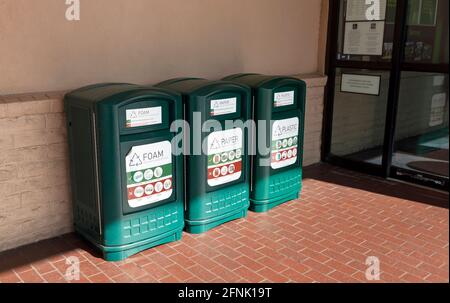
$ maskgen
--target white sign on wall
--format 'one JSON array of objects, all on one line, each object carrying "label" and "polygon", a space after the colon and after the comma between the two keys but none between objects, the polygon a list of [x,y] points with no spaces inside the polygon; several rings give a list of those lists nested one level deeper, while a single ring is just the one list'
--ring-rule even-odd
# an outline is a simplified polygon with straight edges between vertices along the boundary
[{"label": "white sign on wall", "polygon": [[432,127],[441,125],[444,123],[445,113],[446,113],[445,109],[447,98],[447,97],[446,93],[441,93],[433,95],[431,104],[431,108],[429,126]]},{"label": "white sign on wall", "polygon": [[443,86],[445,83],[445,76],[443,75],[437,75],[433,77],[433,86]]},{"label": "white sign on wall", "polygon": [[371,95],[379,95],[380,89],[381,76],[377,75],[374,76],[370,75],[348,74],[342,74],[341,79],[341,92],[345,92],[362,94]]}]

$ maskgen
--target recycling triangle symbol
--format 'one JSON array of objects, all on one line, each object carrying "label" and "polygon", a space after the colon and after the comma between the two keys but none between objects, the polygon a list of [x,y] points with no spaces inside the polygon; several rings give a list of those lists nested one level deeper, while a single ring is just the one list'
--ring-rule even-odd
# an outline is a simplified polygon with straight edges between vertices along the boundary
[{"label": "recycling triangle symbol", "polygon": [[137,166],[142,165],[142,162],[138,154],[136,153],[135,153],[130,160],[129,165],[130,166]]},{"label": "recycling triangle symbol", "polygon": [[210,148],[211,146],[211,150],[212,149],[214,150],[220,148],[220,146],[219,141],[215,138],[211,144]]},{"label": "recycling triangle symbol", "polygon": [[276,134],[277,136],[281,136],[283,133],[282,129],[279,125],[276,130]]}]

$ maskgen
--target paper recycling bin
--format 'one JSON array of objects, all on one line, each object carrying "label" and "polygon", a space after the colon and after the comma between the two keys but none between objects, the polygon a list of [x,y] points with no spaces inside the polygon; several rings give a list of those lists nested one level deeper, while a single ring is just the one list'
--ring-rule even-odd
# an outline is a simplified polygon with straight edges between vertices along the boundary
[{"label": "paper recycling bin", "polygon": [[75,230],[101,250],[105,259],[111,261],[121,260],[150,247],[180,239],[184,225],[183,208],[183,166],[182,156],[172,156],[172,139],[175,135],[168,130],[173,120],[182,118],[181,95],[159,88],[150,88],[127,84],[97,84],[72,91],[65,96],[65,105],[69,142],[74,222]]},{"label": "paper recycling bin", "polygon": [[[248,130],[244,127],[225,127],[225,120],[234,121],[240,120],[244,122],[251,118],[251,89],[245,85],[223,81],[211,81],[195,78],[179,78],[162,82],[156,86],[179,92],[183,95],[183,99],[185,120],[190,124],[189,136],[184,139],[191,142],[185,152],[185,220],[186,230],[191,233],[202,233],[223,223],[246,216],[249,205],[249,159],[247,151],[248,145]],[[220,124],[221,130],[212,130],[208,128],[206,132],[197,132],[195,123],[210,125],[212,119]],[[201,139],[199,142],[207,144],[205,150],[194,152],[200,146],[195,144],[194,138]],[[197,117],[198,113],[202,114],[201,119]]]},{"label": "paper recycling bin", "polygon": [[[295,78],[279,76],[269,76],[257,74],[238,74],[227,77],[223,80],[233,81],[249,85],[252,89],[254,119],[257,125],[256,138],[265,138],[266,146],[270,146],[270,154],[261,154],[260,150],[252,158],[251,185],[250,199],[251,203],[250,210],[257,212],[265,212],[282,203],[298,198],[302,184],[302,167],[306,86],[304,81]],[[266,124],[265,134],[258,126],[258,120]]]}]

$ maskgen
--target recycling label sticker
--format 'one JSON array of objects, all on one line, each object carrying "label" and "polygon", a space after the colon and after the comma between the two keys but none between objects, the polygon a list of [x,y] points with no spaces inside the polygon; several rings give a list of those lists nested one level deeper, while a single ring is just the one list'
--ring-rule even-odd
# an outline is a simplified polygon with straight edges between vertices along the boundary
[{"label": "recycling label sticker", "polygon": [[211,100],[210,106],[211,112],[210,111],[211,116],[216,116],[234,113],[237,111],[237,99],[235,96],[234,98],[218,99]]},{"label": "recycling label sticker", "polygon": [[294,96],[294,91],[286,91],[288,92],[283,92],[275,93],[274,96],[274,106],[277,107],[286,106],[294,104],[294,100],[295,94]]},{"label": "recycling label sticker", "polygon": [[130,109],[126,110],[126,128],[130,128],[137,127],[153,125],[162,123],[162,107],[160,106],[158,107],[150,107],[146,108]]},{"label": "recycling label sticker", "polygon": [[284,119],[275,121],[272,127],[272,136],[271,159],[271,167],[274,169],[279,169],[296,163],[297,159],[298,150],[299,130],[299,121],[298,116],[294,118]]},{"label": "recycling label sticker", "polygon": [[140,207],[167,199],[172,195],[173,187],[172,164],[172,147],[170,141],[162,141],[160,142],[137,146],[133,146],[125,158],[127,179],[127,194],[129,206],[133,208]]},{"label": "recycling label sticker", "polygon": [[228,183],[240,179],[242,172],[242,160],[243,142],[242,129],[238,128],[222,131],[212,132],[207,139],[208,148],[207,153],[208,160],[207,165],[207,179],[208,185],[212,187]]}]

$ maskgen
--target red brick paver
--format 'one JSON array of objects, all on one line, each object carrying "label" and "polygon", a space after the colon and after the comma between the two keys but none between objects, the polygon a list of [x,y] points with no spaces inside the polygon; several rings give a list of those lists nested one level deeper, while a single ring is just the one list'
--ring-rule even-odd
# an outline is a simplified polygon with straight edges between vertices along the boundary
[{"label": "red brick paver", "polygon": [[322,164],[306,169],[302,195],[300,199],[283,205],[263,214],[249,213],[248,218],[230,222],[202,235],[183,234],[183,240],[144,251],[122,262],[105,262],[76,235],[71,234],[0,253],[0,282],[66,282],[65,275],[68,268],[67,257],[74,256],[79,258],[81,271],[80,280],[70,282],[366,282],[367,257],[377,257],[380,263],[381,282],[449,282],[449,226],[448,195],[363,175]]}]

